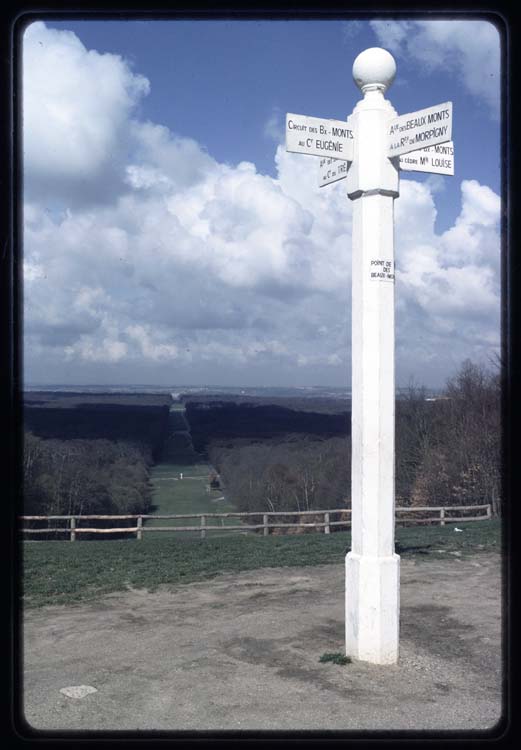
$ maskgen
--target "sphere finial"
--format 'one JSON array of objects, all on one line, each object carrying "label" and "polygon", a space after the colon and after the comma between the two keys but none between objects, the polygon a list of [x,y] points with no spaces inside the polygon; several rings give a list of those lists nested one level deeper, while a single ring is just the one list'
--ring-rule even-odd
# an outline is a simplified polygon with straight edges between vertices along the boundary
[{"label": "sphere finial", "polygon": [[365,50],[358,55],[353,64],[352,72],[355,83],[360,88],[363,93],[370,90],[379,90],[383,92],[387,90],[394,80],[396,72],[396,64],[394,58],[387,50],[377,47],[373,47]]}]

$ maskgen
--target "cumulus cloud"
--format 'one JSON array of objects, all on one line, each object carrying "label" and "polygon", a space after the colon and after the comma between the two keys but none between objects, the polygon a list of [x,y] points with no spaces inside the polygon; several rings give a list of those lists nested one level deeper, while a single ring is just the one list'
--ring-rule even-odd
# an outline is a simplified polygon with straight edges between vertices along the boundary
[{"label": "cumulus cloud", "polygon": [[87,50],[74,33],[49,29],[43,22],[34,22],[27,27],[23,41],[23,144],[24,166],[28,191],[46,190],[48,195],[71,197],[71,192],[81,186],[85,195],[91,186],[93,195],[106,182],[109,175],[111,187],[117,181],[125,133],[130,113],[141,97],[149,92],[149,82],[145,77],[133,73],[128,64],[117,55],[101,54],[94,50]]},{"label": "cumulus cloud", "polygon": [[499,119],[500,85],[500,47],[498,31],[492,23],[480,20],[450,20],[394,21],[374,20],[370,24],[381,45],[400,57],[405,57],[420,64],[427,73],[437,70],[448,72],[458,77],[469,93],[486,104],[490,113],[495,119]]},{"label": "cumulus cloud", "polygon": [[363,28],[363,24],[361,21],[351,20],[342,23],[341,28],[343,37],[345,41],[350,42],[360,33]]},{"label": "cumulus cloud", "polygon": [[266,122],[264,128],[264,135],[277,143],[283,143],[285,139],[285,126],[284,117],[280,110],[276,106],[273,110]]},{"label": "cumulus cloud", "polygon": [[[488,188],[473,180],[461,182],[462,210],[453,227],[438,236],[434,231],[436,212],[433,196],[427,183],[417,183],[412,180],[402,180],[400,198],[396,204],[396,237],[397,361],[404,371],[414,372],[414,361],[432,364],[438,371],[455,369],[465,357],[482,360],[499,347],[500,283],[499,279],[500,247],[499,229],[500,213],[500,198]],[[486,210],[475,210],[482,205]]]},{"label": "cumulus cloud", "polygon": [[[114,173],[110,153],[118,136],[126,143],[112,199],[99,203],[84,199],[79,187],[75,200],[59,210],[48,209],[48,193],[41,185],[64,186],[66,167],[60,156],[36,167],[31,151],[34,120],[26,119],[24,238],[24,331],[26,377],[32,380],[68,378],[118,381],[161,378],[163,382],[215,381],[216,375],[238,382],[348,382],[350,327],[351,227],[352,207],[341,181],[321,191],[310,175],[310,158],[276,147],[277,178],[259,174],[253,164],[245,161],[234,167],[218,163],[196,143],[157,124],[138,120],[136,105],[149,86],[117,56],[92,54],[69,32],[52,32],[42,24],[33,24],[26,33],[24,83],[51,110],[61,107],[70,112],[72,160],[69,182],[80,175],[94,186],[103,183]],[[499,198],[487,187],[471,180],[462,182],[461,211],[453,227],[439,236],[434,231],[436,212],[432,185],[402,178],[400,199],[396,203],[397,378],[407,379],[411,373],[451,372],[465,356],[474,357],[498,345],[499,316],[498,247]],[[88,82],[99,67],[112,71],[104,112],[112,107],[101,137],[84,130],[80,113],[93,117],[100,97]],[[45,60],[60,60],[60,83],[49,88],[37,72],[41,54]],[[90,137],[98,143],[94,166],[82,162]],[[55,133],[40,135],[51,143]],[[83,88],[79,98],[71,88]]]}]

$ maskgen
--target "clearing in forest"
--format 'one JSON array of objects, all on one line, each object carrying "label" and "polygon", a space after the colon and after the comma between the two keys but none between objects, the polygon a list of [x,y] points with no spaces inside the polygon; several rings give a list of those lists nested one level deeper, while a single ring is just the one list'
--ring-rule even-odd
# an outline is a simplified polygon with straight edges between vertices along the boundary
[{"label": "clearing in forest", "polygon": [[[156,515],[184,514],[193,513],[200,514],[233,512],[237,510],[226,500],[222,489],[209,488],[209,478],[214,469],[203,456],[194,450],[185,411],[177,402],[171,410],[169,420],[169,433],[166,440],[162,458],[151,470],[151,479],[154,485],[152,513]],[[188,518],[186,519],[147,519],[145,526],[200,526],[200,518]],[[228,525],[238,525],[238,519],[232,517],[224,519],[207,519],[207,525],[221,525],[223,529]],[[178,536],[186,539],[200,536],[200,531],[170,532],[164,531],[161,536]],[[217,536],[223,535],[221,531],[207,531],[206,535]]]}]

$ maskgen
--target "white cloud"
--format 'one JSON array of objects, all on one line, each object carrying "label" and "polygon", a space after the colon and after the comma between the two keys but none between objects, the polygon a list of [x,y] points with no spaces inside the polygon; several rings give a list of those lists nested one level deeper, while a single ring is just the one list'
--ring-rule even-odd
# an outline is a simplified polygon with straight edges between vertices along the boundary
[{"label": "white cloud", "polygon": [[86,49],[74,33],[49,29],[40,21],[27,26],[23,41],[23,121],[24,167],[29,191],[36,189],[44,182],[48,196],[70,194],[71,188],[81,186],[86,194],[89,186],[99,188],[101,174],[106,181],[108,171],[113,173],[111,182],[117,179],[118,163],[130,113],[140,98],[149,92],[149,81],[142,76],[134,74],[119,56]]},{"label": "white cloud", "polygon": [[[447,371],[456,369],[465,357],[481,361],[499,347],[500,284],[499,279],[500,247],[499,227],[500,213],[499,198],[489,188],[474,181],[463,181],[461,186],[462,204],[461,211],[453,227],[439,236],[434,233],[435,208],[433,198],[426,183],[419,184],[411,180],[402,180],[400,198],[397,202],[396,255],[397,275],[396,289],[397,309],[397,366],[404,374],[417,372],[418,363]],[[477,206],[487,207],[482,211],[476,210]],[[437,377],[434,368],[431,377]]]},{"label": "white cloud", "polygon": [[350,42],[362,31],[363,27],[363,23],[359,21],[354,20],[350,21],[346,21],[341,24],[342,35],[345,41]]},{"label": "white cloud", "polygon": [[278,144],[279,143],[283,143],[285,139],[285,125],[283,116],[278,108],[274,108],[274,109],[264,125],[264,135]]},{"label": "white cloud", "polygon": [[89,362],[116,363],[124,359],[127,353],[127,345],[116,338],[104,337],[99,342],[88,339],[81,338],[74,346],[68,346],[64,348],[65,359],[68,360],[78,357],[82,360]]},{"label": "white cloud", "polygon": [[439,174],[430,174],[425,181],[431,193],[434,194],[444,192],[446,187],[446,179],[443,175]]},{"label": "white cloud", "polygon": [[487,105],[492,116],[498,119],[499,115],[500,87],[500,43],[498,31],[492,23],[481,20],[454,20],[391,21],[376,20],[369,22],[380,44],[398,56],[420,63],[426,72],[439,71],[449,72],[460,80],[468,92]]},{"label": "white cloud", "polygon": [[[61,377],[62,371],[81,377],[125,379],[128,372],[172,382],[193,379],[211,381],[214,372],[237,382],[253,371],[272,382],[306,379],[348,382],[350,326],[350,247],[352,206],[341,181],[321,191],[313,178],[308,157],[276,149],[277,179],[258,173],[254,165],[245,161],[235,167],[218,163],[193,140],[179,137],[163,126],[137,120],[131,104],[143,92],[123,60],[110,55],[105,62],[120,82],[110,89],[121,94],[107,116],[104,139],[100,138],[93,185],[104,183],[113,169],[104,152],[116,132],[124,133],[126,153],[121,162],[121,179],[110,200],[99,204],[78,200],[59,211],[49,210],[46,186],[59,184],[64,165],[41,161],[39,179],[29,158],[25,165],[27,193],[24,211],[24,315],[27,376],[33,380]],[[462,209],[452,228],[438,236],[435,231],[435,186],[402,178],[400,199],[395,203],[397,280],[397,377],[452,371],[465,356],[478,356],[497,345],[499,326],[499,198],[489,188],[471,180],[462,182]],[[25,43],[33,46],[24,74],[37,98],[69,109],[71,121],[96,110],[97,93],[81,80],[91,81],[91,59],[100,64],[70,32],[50,32],[41,23]],[[45,40],[44,60],[60,58],[60,85],[46,86],[46,79],[32,80],[41,40]],[[79,127],[75,168],[81,173],[87,137]],[[72,82],[84,93],[64,98],[63,92],[71,90]],[[43,141],[56,136],[42,132]]]},{"label": "white cloud", "polygon": [[148,326],[140,325],[130,325],[124,330],[128,337],[138,343],[142,356],[153,361],[168,360],[175,360],[179,354],[179,348],[173,343],[168,343],[155,341],[150,329]]},{"label": "white cloud", "polygon": [[176,190],[193,185],[202,179],[218,165],[193,139],[177,136],[164,126],[152,123],[133,120],[129,124],[129,146],[137,163],[128,166],[127,175],[141,176],[141,184],[133,184],[132,187],[169,189]]}]

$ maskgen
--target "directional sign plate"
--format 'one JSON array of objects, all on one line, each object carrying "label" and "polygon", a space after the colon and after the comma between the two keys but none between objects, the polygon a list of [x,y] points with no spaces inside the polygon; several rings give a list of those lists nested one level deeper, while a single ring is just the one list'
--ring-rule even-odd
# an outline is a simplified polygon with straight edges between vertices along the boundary
[{"label": "directional sign plate", "polygon": [[351,162],[353,158],[353,132],[350,126],[349,120],[345,121],[318,118],[289,113],[286,116],[286,151],[326,157],[331,157]]},{"label": "directional sign plate", "polygon": [[413,113],[402,115],[390,121],[389,130],[388,156],[392,157],[450,141],[452,137],[452,102],[445,103],[424,109]]},{"label": "directional sign plate", "polygon": [[342,179],[346,177],[350,166],[350,162],[327,157],[319,158],[319,188]]},{"label": "directional sign plate", "polygon": [[452,141],[413,151],[399,157],[399,162],[400,170],[411,171],[417,171],[449,175],[454,175],[454,146]]}]

